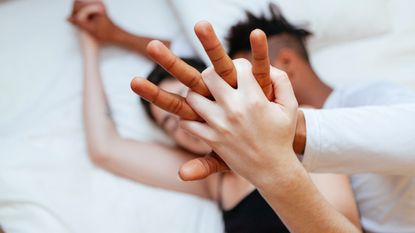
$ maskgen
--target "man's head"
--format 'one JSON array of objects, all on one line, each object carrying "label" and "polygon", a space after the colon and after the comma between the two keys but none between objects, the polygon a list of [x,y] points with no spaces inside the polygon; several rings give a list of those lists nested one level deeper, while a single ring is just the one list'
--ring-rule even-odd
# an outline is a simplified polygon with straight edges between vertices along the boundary
[{"label": "man's head", "polygon": [[285,19],[276,5],[270,3],[270,17],[263,15],[257,16],[247,11],[247,19],[238,23],[231,28],[227,38],[229,46],[229,55],[233,58],[245,58],[250,60],[251,56],[251,50],[249,38],[250,33],[255,29],[260,29],[265,32],[268,38],[269,54],[271,65],[285,71],[288,75],[293,85],[294,90],[296,94],[303,91],[307,84],[307,78],[316,76],[310,64],[305,42],[307,38],[311,33],[305,29],[297,27],[291,24]]},{"label": "man's head", "polygon": [[[211,148],[205,143],[199,139],[189,134],[179,127],[179,117],[166,111],[165,111],[141,98],[141,102],[148,116],[160,127],[177,143],[177,145],[191,152],[198,154],[206,154],[211,152]],[[186,86],[173,77],[159,65],[156,65],[152,72],[148,76],[147,80],[165,90],[182,96],[186,96],[188,89]],[[195,59],[181,59],[201,73],[206,67],[204,63]]]}]

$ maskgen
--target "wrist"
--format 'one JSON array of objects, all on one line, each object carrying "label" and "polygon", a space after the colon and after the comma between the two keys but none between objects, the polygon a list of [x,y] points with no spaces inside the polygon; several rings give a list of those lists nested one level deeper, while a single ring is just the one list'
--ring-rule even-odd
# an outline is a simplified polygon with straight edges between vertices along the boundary
[{"label": "wrist", "polygon": [[306,142],[306,124],[304,114],[300,109],[297,114],[297,121],[294,139],[293,143],[293,147],[294,151],[297,155],[303,155],[305,150]]},{"label": "wrist", "polygon": [[110,34],[108,37],[108,42],[119,45],[121,44],[121,45],[125,43],[125,39],[127,36],[125,31],[116,25],[114,24],[112,24],[112,29]]},{"label": "wrist", "polygon": [[[283,169],[279,169],[272,174],[271,173],[267,175],[268,181],[255,185],[261,193],[263,195],[266,197],[280,198],[282,200],[289,197],[288,193],[298,192],[304,182],[307,182],[308,178],[308,174],[304,168],[299,161],[295,158],[291,164],[284,165],[279,167],[283,167]],[[294,158],[292,155],[291,158]]]},{"label": "wrist", "polygon": [[276,183],[283,184],[290,183],[290,179],[293,179],[292,175],[296,173],[300,169],[304,169],[299,161],[295,155],[295,153],[292,149],[285,151],[279,151],[278,154],[273,156],[279,156],[280,158],[269,162],[266,166],[259,170],[255,172],[255,177],[251,181],[258,189],[262,189],[266,190],[270,187],[274,187]]}]

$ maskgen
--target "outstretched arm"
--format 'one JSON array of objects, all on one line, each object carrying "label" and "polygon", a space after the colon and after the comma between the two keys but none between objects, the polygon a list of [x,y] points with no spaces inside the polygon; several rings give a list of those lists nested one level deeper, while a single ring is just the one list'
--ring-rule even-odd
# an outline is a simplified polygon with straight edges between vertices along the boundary
[{"label": "outstretched arm", "polygon": [[[190,182],[181,182],[177,177],[177,171],[183,162],[195,157],[191,155],[176,149],[152,143],[146,143],[122,138],[117,131],[116,126],[111,116],[111,112],[107,102],[103,84],[100,76],[98,55],[99,51],[98,44],[96,40],[85,32],[81,32],[81,37],[82,51],[84,62],[83,115],[87,146],[90,158],[96,164],[114,173],[142,183],[154,186],[192,194],[207,198],[211,198],[206,189],[206,181]],[[163,167],[159,166],[163,163]]]},{"label": "outstretched arm", "polygon": [[[116,45],[137,53],[143,56],[147,56],[146,49],[147,44],[156,38],[147,37],[133,34],[125,30],[111,20],[105,7],[105,6],[101,0],[85,1],[76,0],[74,3],[72,12],[68,20],[74,25],[86,31],[101,43],[108,43]],[[169,47],[171,42],[163,39],[162,43]]]}]

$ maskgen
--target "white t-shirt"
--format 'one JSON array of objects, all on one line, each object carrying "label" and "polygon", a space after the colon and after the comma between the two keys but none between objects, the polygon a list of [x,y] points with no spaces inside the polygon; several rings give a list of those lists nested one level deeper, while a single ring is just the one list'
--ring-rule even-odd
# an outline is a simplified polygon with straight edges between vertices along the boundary
[{"label": "white t-shirt", "polygon": [[[414,122],[415,118],[406,118],[414,116],[414,106],[408,111],[408,105],[401,105],[391,114],[384,114],[382,108],[378,107],[364,108],[360,114],[344,115],[349,110],[345,109],[333,114],[333,110],[328,110],[329,114],[321,114],[316,111],[305,110],[307,126],[307,143],[303,163],[308,171],[317,172],[338,172],[351,174],[350,179],[360,213],[362,226],[368,232],[403,233],[415,233],[415,168],[414,164],[415,158],[414,144],[415,138],[405,133],[404,129],[415,132]],[[324,108],[348,108],[352,107],[415,103],[415,93],[407,89],[385,82],[362,84],[333,91],[325,103]],[[362,119],[368,119],[374,119],[360,125],[355,123]],[[396,116],[400,109],[402,110],[403,116],[396,121]],[[394,150],[401,156],[390,156]],[[372,127],[383,127],[379,131]],[[360,172],[377,172],[375,173],[362,173]],[[401,145],[400,149],[394,146]],[[389,153],[381,153],[385,150]]]}]

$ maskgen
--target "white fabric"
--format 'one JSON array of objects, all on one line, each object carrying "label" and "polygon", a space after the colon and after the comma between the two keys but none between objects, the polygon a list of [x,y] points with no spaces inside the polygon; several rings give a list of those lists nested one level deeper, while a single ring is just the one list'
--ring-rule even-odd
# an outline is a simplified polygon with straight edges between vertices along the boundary
[{"label": "white fabric", "polygon": [[216,33],[222,44],[225,44],[225,38],[230,27],[237,22],[238,19],[242,18],[244,14],[244,10],[248,10],[259,13],[266,5],[267,0],[246,1],[240,0],[208,0],[198,1],[176,0],[169,0],[174,10],[187,37],[191,43],[189,44],[194,47],[200,57],[208,64],[211,64],[202,46],[196,36],[193,29],[195,24],[199,21],[204,20],[208,20],[213,26]]},{"label": "white fabric", "polygon": [[[189,38],[194,38],[193,27],[196,22],[200,20],[207,20],[213,24],[220,39],[224,39],[227,34],[230,27],[240,20],[245,20],[245,9],[258,14],[264,13],[269,16],[268,3],[271,2],[276,3],[282,10],[283,14],[291,21],[295,24],[303,24],[313,31],[314,36],[311,42],[314,47],[328,46],[337,43],[374,36],[382,35],[393,29],[390,10],[389,9],[393,3],[389,0],[368,0],[357,3],[346,0],[331,1],[329,0],[318,0],[314,1],[302,0],[269,0],[249,1],[227,0],[194,1],[178,0],[170,0],[185,29],[188,34]],[[201,50],[200,55],[203,49],[199,44],[197,40],[193,40],[197,48]]]},{"label": "white fabric", "polygon": [[[346,109],[342,110],[322,110],[327,112],[321,113],[305,111],[307,126],[307,143],[303,163],[307,170],[313,172],[321,172],[360,173],[349,176],[361,217],[361,223],[364,229],[368,232],[389,233],[387,232],[402,233],[415,232],[415,148],[414,144],[415,132],[415,126],[412,122],[415,115],[415,105],[397,107],[393,109],[384,109],[377,107],[351,112]],[[324,108],[358,107],[358,106],[415,103],[415,92],[394,85],[390,83],[354,85],[348,88],[335,90],[325,103]],[[376,172],[382,174],[365,173],[361,172]]]},{"label": "white fabric", "polygon": [[384,107],[379,106],[359,108],[348,108],[332,110],[304,110],[307,124],[307,140],[305,154],[303,159],[303,163],[308,171],[313,172],[335,172],[353,174],[351,173],[369,172],[396,175],[415,175],[414,142],[415,126],[411,123],[415,116],[415,104],[399,105]]},{"label": "white fabric", "polygon": [[[116,176],[91,164],[86,153],[81,115],[82,73],[80,51],[76,31],[64,20],[71,10],[72,0],[26,0],[22,1],[0,1],[0,152],[0,224],[7,233],[119,232],[188,232],[223,232],[221,214],[215,204],[192,196],[148,187]],[[137,96],[130,90],[129,82],[136,75],[145,76],[153,66],[149,61],[126,51],[114,48],[105,48],[102,55],[102,73],[115,120],[122,135],[139,140],[163,140],[162,136],[148,121],[139,105]],[[164,1],[111,0],[106,2],[110,14],[116,22],[134,33],[169,39],[180,33],[175,18]]]}]

